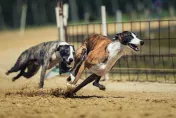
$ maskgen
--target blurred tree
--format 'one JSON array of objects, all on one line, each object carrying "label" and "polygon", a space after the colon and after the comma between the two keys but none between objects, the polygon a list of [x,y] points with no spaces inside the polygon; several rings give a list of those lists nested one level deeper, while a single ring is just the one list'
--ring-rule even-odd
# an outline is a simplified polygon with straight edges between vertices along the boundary
[{"label": "blurred tree", "polygon": [[78,9],[77,11],[78,8],[77,7],[76,0],[69,0],[70,9],[71,21],[75,21],[73,22],[77,21],[75,22],[79,21],[78,14]]},{"label": "blurred tree", "polygon": [[40,13],[39,15],[38,5],[36,0],[31,0],[31,8],[32,14],[33,20],[32,18],[34,25],[36,25],[40,23],[40,18],[39,17]]},{"label": "blurred tree", "polygon": [[101,16],[101,9],[102,1],[100,0],[95,0],[95,5],[96,9],[94,9],[98,12],[96,12],[99,19]]},{"label": "blurred tree", "polygon": [[119,10],[118,4],[118,0],[111,0],[112,10],[113,14],[115,14],[117,10],[118,8]]},{"label": "blurred tree", "polygon": [[20,25],[20,21],[22,9],[22,5],[23,1],[21,0],[14,0],[14,3],[12,7],[12,11],[13,21],[13,26],[14,28],[18,28]]},{"label": "blurred tree", "polygon": [[[38,0],[38,6],[39,14],[38,15],[40,23],[39,25],[44,24],[48,22],[47,20],[46,11],[46,0]],[[53,9],[54,9],[54,8],[53,7]]]},{"label": "blurred tree", "polygon": [[56,4],[57,6],[57,1],[55,0],[47,0],[46,5],[46,13],[47,19],[49,23],[55,23],[56,21],[55,10]]},{"label": "blurred tree", "polygon": [[92,11],[91,10],[90,6],[89,1],[85,0],[87,1],[83,2],[84,10],[84,20],[86,23],[89,22],[90,16]]},{"label": "blurred tree", "polygon": [[0,6],[0,30],[4,28],[5,28],[5,26],[4,17],[3,17],[1,5]]},{"label": "blurred tree", "polygon": [[[69,20],[72,21],[79,21],[79,19],[85,19],[85,21],[92,21],[102,18],[100,17],[101,15],[100,8],[102,4],[106,6],[107,16],[111,16],[115,17],[116,8],[117,9],[118,9],[128,18],[132,18],[136,19],[136,17],[147,18],[153,16],[154,18],[154,14],[157,11],[163,16],[164,13],[170,14],[170,16],[175,17],[176,0],[130,0],[132,1],[124,0],[63,0],[63,3],[68,3],[69,5]],[[55,7],[57,4],[57,0],[28,0],[27,5],[28,3],[27,16],[27,25],[38,25],[51,24],[55,23]],[[23,0],[0,0],[0,27],[4,26],[9,27],[18,28],[20,24],[21,10],[22,10]],[[162,1],[160,2],[155,2],[157,1]],[[162,3],[161,7],[160,3]]]}]

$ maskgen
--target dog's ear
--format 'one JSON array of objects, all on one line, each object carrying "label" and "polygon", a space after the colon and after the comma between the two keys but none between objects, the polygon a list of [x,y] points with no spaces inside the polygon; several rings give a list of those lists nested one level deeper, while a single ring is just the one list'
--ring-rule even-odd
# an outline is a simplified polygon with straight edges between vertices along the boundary
[{"label": "dog's ear", "polygon": [[57,51],[64,50],[70,48],[70,45],[59,45],[59,48],[58,46]]},{"label": "dog's ear", "polygon": [[61,51],[60,50],[63,46],[64,45],[59,45],[59,48],[58,46],[57,51]]},{"label": "dog's ear", "polygon": [[74,51],[75,51],[75,49],[74,45],[70,45],[72,46]]},{"label": "dog's ear", "polygon": [[121,33],[117,33],[113,39],[116,40],[121,40]]}]

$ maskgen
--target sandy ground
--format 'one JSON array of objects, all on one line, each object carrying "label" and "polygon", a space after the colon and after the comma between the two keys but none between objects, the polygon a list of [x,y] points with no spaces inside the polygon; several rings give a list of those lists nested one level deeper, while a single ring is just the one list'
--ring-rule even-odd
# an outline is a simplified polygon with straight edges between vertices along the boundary
[{"label": "sandy ground", "polygon": [[53,40],[57,39],[57,28],[48,27],[44,28],[38,28],[34,30],[28,30],[23,37],[19,35],[18,31],[8,32],[0,32],[0,118],[31,118],[29,117],[44,118],[89,118],[91,117],[102,118],[112,117],[123,118],[176,118],[176,84],[152,83],[144,82],[146,83],[132,82],[112,82],[114,81],[100,82],[107,87],[107,91],[101,91],[94,87],[90,84],[77,93],[77,95],[73,98],[65,98],[63,94],[66,86],[66,82],[65,80],[66,76],[62,76],[47,80],[45,80],[45,87],[43,91],[38,89],[39,73],[35,76],[30,79],[21,78],[15,82],[12,82],[11,79],[15,74],[8,76],[4,74],[6,70],[10,68],[14,63],[21,52],[25,49],[31,46],[39,43],[45,41]]}]

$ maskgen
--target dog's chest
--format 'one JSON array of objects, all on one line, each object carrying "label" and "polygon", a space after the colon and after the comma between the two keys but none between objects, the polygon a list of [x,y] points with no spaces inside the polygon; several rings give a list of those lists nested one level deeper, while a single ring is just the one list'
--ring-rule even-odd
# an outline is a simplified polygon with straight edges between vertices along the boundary
[{"label": "dog's chest", "polygon": [[50,59],[47,69],[49,69],[55,66],[59,61],[58,57],[55,52],[54,54],[53,52],[53,54]]},{"label": "dog's chest", "polygon": [[109,52],[108,60],[107,61],[103,63],[99,63],[95,65],[90,68],[90,71],[100,76],[102,76],[109,72],[110,70],[116,62],[123,54],[123,50],[120,43],[118,42],[114,42],[110,44],[109,44],[107,48],[107,52]]}]

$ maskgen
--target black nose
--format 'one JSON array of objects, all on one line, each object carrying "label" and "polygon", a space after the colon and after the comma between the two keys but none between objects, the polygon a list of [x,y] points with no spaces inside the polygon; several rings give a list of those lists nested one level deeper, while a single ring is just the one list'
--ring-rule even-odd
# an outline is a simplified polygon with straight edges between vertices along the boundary
[{"label": "black nose", "polygon": [[66,58],[63,58],[64,63],[66,60]]},{"label": "black nose", "polygon": [[141,47],[144,43],[144,41],[140,41],[140,42]]},{"label": "black nose", "polygon": [[73,60],[71,57],[69,60],[70,63],[74,61]]}]

